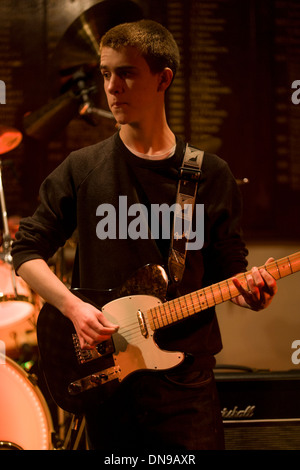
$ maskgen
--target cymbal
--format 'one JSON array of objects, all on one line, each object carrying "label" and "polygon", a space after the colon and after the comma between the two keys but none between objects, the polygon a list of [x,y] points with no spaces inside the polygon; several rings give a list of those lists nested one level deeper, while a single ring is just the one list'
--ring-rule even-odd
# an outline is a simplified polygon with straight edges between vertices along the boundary
[{"label": "cymbal", "polygon": [[[53,99],[37,110],[27,113],[23,119],[24,128],[27,135],[37,139],[48,140],[57,132],[64,128],[80,111],[79,107],[82,103],[81,93],[83,89],[79,88],[77,74],[81,73],[83,82],[87,92],[92,95],[91,110],[102,111],[103,91],[100,85],[101,76],[99,72],[99,43],[103,34],[114,25],[128,21],[134,21],[141,18],[141,9],[135,2],[128,0],[103,0],[85,11],[69,26],[58,43],[49,59],[48,80],[51,84]],[[97,113],[92,114],[84,113],[80,114],[86,121],[94,125],[94,120]],[[110,118],[110,113],[104,111],[105,116]]]},{"label": "cymbal", "polygon": [[21,132],[13,128],[8,127],[1,125],[0,126],[0,154],[4,154],[7,153],[17,147],[21,142],[23,137]]},{"label": "cymbal", "polygon": [[132,1],[126,0],[114,0],[106,1],[104,0],[83,12],[69,27],[66,31],[56,47],[51,59],[55,68],[57,68],[61,71],[84,67],[85,65],[92,66],[97,66],[99,61],[99,43],[102,36],[108,29],[120,23],[138,20],[142,18],[142,13],[140,7]]}]

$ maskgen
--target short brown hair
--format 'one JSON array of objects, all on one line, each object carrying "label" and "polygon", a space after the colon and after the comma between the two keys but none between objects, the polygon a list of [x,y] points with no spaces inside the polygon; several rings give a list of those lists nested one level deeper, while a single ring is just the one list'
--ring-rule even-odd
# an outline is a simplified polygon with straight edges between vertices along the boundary
[{"label": "short brown hair", "polygon": [[145,59],[149,66],[152,73],[156,73],[160,72],[166,67],[170,68],[173,72],[173,79],[180,64],[180,56],[177,44],[172,34],[162,25],[154,21],[145,19],[134,22],[121,24],[114,27],[105,33],[100,42],[100,55],[103,47],[109,47],[116,50],[128,46],[135,47]]}]

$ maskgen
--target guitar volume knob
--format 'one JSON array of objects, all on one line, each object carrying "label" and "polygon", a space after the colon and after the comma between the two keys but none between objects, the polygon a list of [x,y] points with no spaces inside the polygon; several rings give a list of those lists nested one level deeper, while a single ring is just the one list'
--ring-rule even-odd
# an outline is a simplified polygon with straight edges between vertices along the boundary
[{"label": "guitar volume knob", "polygon": [[98,384],[100,384],[108,379],[108,377],[107,375],[102,373],[103,374],[94,374],[90,376],[91,383],[92,382]]},{"label": "guitar volume knob", "polygon": [[91,375],[90,378],[91,382],[97,384],[101,382],[101,380],[99,376],[95,374]]},{"label": "guitar volume knob", "polygon": [[72,394],[76,394],[81,392],[82,390],[82,385],[80,383],[76,382],[73,382],[69,384],[68,389],[69,393]]}]

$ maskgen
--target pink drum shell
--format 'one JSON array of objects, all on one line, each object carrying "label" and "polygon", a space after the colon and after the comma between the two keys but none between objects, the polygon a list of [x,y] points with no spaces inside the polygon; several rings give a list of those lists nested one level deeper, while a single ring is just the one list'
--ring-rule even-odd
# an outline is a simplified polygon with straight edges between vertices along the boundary
[{"label": "pink drum shell", "polygon": [[5,446],[4,442],[10,444],[12,448],[16,448],[24,450],[51,450],[51,434],[53,430],[52,419],[45,399],[38,387],[29,380],[29,376],[24,370],[8,357],[1,356],[0,365],[0,446]]}]

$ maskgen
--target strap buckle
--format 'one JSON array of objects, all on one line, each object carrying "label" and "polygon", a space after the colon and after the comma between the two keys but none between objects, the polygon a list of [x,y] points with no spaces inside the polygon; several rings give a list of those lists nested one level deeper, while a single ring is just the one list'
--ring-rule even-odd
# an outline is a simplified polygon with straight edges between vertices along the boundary
[{"label": "strap buckle", "polygon": [[179,177],[180,179],[188,181],[199,181],[202,172],[201,171],[201,170],[195,168],[181,167],[178,169],[180,170]]}]

